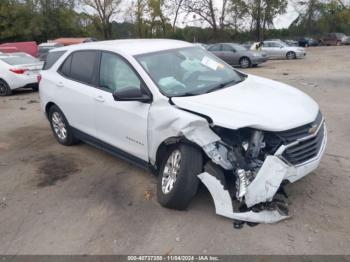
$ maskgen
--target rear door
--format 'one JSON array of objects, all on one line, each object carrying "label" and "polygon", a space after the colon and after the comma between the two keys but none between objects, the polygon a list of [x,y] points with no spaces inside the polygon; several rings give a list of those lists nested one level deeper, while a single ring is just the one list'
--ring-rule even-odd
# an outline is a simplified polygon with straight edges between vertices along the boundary
[{"label": "rear door", "polygon": [[96,93],[98,63],[100,52],[93,50],[84,50],[71,53],[59,69],[57,74],[55,100],[60,108],[62,110],[71,126],[83,132],[92,136],[96,136],[96,130],[94,120],[94,109]]}]

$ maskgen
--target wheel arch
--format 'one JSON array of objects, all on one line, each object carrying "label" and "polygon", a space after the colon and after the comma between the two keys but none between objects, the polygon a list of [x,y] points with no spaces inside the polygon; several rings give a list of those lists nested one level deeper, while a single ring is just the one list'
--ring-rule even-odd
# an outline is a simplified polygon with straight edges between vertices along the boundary
[{"label": "wheel arch", "polygon": [[[176,145],[183,144],[187,144],[192,146],[200,151],[202,155],[203,159],[207,158],[205,153],[201,147],[195,143],[190,141],[183,136],[180,136],[176,137],[170,137],[165,140],[159,145],[157,149],[155,162],[154,166],[153,170],[154,168],[155,173],[158,172],[161,165],[162,159],[162,157],[169,148]],[[203,161],[204,164],[207,161]]]},{"label": "wheel arch", "polygon": [[54,104],[56,103],[49,101],[51,102],[48,102],[45,106],[45,113],[48,119],[49,113],[49,111],[52,106],[57,106],[58,108],[57,104]]}]

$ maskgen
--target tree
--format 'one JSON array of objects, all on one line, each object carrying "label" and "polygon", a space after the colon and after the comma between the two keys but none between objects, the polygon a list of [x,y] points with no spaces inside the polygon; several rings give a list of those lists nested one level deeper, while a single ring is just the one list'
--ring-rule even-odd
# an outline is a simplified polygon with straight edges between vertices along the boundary
[{"label": "tree", "polygon": [[102,32],[104,38],[107,39],[111,39],[112,37],[112,21],[111,21],[116,14],[120,11],[119,9],[121,1],[122,0],[80,0],[81,4],[91,8],[94,12],[95,13],[91,15],[92,22],[93,21],[96,28]]},{"label": "tree", "polygon": [[215,34],[218,30],[218,26],[217,21],[218,21],[217,16],[217,9],[215,8],[214,1],[212,0],[184,0],[183,8],[187,13],[188,14],[193,13],[198,15],[199,16],[210,25],[214,32]]},{"label": "tree", "polygon": [[147,5],[147,0],[136,0],[135,12],[137,32],[138,36],[141,38],[145,37],[145,26],[144,19],[143,17],[146,11]]},{"label": "tree", "polygon": [[165,36],[166,34],[166,22],[167,20],[163,13],[164,0],[148,0],[148,5],[149,13],[151,20],[151,24],[150,22],[151,27],[151,31],[153,35],[153,30],[158,23],[162,29],[162,35]]}]

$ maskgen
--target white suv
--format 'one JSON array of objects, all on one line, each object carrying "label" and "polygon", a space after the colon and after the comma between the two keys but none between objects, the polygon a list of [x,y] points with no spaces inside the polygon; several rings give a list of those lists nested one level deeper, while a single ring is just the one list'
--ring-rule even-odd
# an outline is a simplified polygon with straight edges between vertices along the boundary
[{"label": "white suv", "polygon": [[[59,143],[69,146],[80,140],[85,141],[142,167],[149,168],[159,174],[157,193],[159,203],[168,208],[185,209],[197,191],[199,181],[203,182],[213,197],[217,214],[241,221],[268,223],[276,222],[288,217],[286,208],[275,196],[284,181],[294,182],[317,168],[326,145],[326,130],[323,118],[316,102],[300,91],[284,84],[239,72],[202,48],[185,42],[172,40],[121,40],[92,43],[54,49],[49,54],[41,77],[40,90],[42,108],[50,121],[53,132]],[[240,206],[240,212],[233,208],[232,196]]]}]

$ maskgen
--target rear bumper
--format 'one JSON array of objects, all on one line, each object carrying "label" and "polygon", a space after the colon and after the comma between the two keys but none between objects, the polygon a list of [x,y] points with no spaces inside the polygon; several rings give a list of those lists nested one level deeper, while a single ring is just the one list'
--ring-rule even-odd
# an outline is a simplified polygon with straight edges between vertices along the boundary
[{"label": "rear bumper", "polygon": [[15,75],[17,76],[13,76],[7,81],[9,85],[12,90],[15,89],[23,87],[27,87],[27,86],[31,87],[31,85],[36,85],[38,84],[37,79],[37,75],[29,75],[31,76],[23,75]]}]

